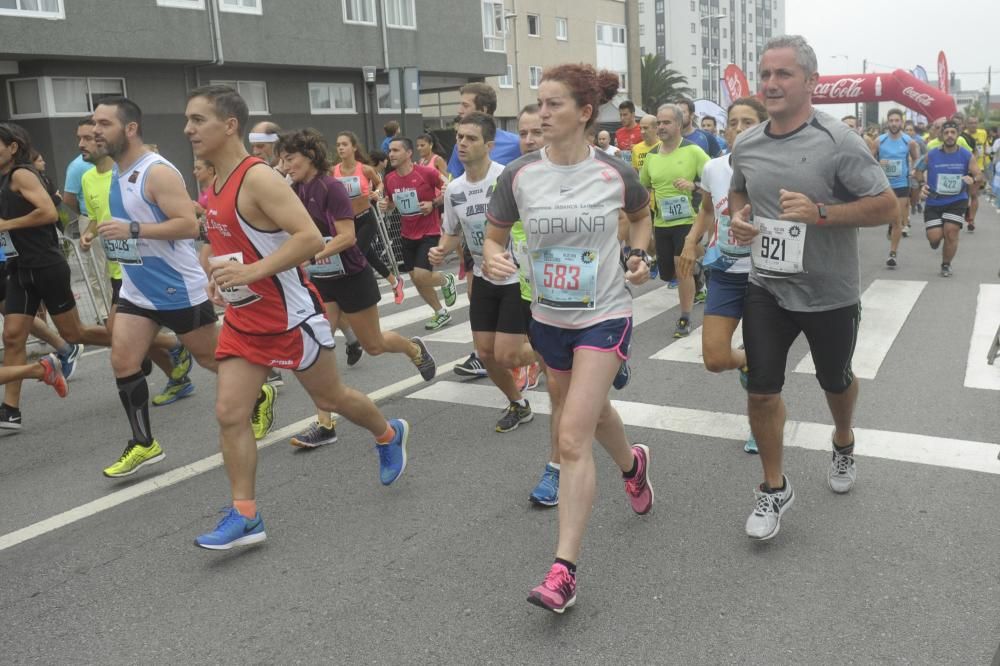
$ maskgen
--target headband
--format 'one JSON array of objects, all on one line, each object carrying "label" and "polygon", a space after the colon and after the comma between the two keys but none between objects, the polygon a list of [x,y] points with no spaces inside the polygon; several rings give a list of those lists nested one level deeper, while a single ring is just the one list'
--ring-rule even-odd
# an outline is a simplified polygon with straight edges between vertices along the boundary
[{"label": "headband", "polygon": [[942,124],[942,130],[950,128],[956,129],[956,132],[959,128],[958,124],[954,121],[949,120]]},{"label": "headband", "polygon": [[265,133],[251,132],[249,135],[249,143],[276,143],[279,138],[277,134],[273,133]]}]

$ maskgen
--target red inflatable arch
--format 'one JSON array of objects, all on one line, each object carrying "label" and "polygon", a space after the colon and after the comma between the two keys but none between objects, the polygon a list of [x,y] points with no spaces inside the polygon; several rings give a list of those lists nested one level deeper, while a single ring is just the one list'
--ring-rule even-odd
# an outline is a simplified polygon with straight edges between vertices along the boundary
[{"label": "red inflatable arch", "polygon": [[949,117],[957,111],[956,103],[950,95],[918,79],[905,70],[898,69],[890,73],[879,73],[820,76],[811,100],[815,104],[824,104],[893,101],[933,120],[943,117]]}]

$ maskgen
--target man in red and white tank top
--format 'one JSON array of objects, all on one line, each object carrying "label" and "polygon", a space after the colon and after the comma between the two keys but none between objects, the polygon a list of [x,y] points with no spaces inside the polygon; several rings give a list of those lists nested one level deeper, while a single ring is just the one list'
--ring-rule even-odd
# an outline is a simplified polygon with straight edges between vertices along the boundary
[{"label": "man in red and white tank top", "polygon": [[195,545],[210,549],[227,549],[264,540],[266,536],[255,498],[256,445],[248,421],[258,393],[271,367],[291,369],[319,409],[338,413],[370,431],[376,439],[382,484],[389,485],[404,471],[409,425],[401,419],[386,420],[367,396],[340,383],[333,353],[334,340],[317,292],[299,266],[312,258],[325,247],[321,235],[298,197],[266,163],[248,155],[240,138],[250,116],[245,100],[229,86],[208,85],[188,93],[185,132],[197,157],[211,160],[218,173],[206,204],[206,229],[212,252],[205,263],[210,276],[208,291],[215,303],[227,305],[216,355],[219,360],[217,406],[222,453],[231,487],[233,506],[214,530],[196,538]]}]

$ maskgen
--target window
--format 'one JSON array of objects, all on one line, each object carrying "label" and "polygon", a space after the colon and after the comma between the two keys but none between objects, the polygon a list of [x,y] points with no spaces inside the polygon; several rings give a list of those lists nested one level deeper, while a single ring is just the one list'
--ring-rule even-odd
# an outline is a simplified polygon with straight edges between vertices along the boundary
[{"label": "window", "polygon": [[369,25],[376,25],[375,0],[343,0],[344,22]]},{"label": "window", "polygon": [[156,4],[159,6],[177,8],[184,8],[189,9],[204,10],[205,8],[204,0],[156,0]]},{"label": "window", "polygon": [[696,33],[696,25],[695,23],[691,23],[690,25],[691,33],[694,34]]},{"label": "window", "polygon": [[262,0],[220,0],[219,7],[220,11],[239,13],[262,15]]},{"label": "window", "polygon": [[555,17],[555,35],[557,40],[568,40],[568,19],[563,17]]},{"label": "window", "polygon": [[309,83],[310,110],[311,114],[347,114],[356,112],[354,84],[346,83]]},{"label": "window", "polygon": [[658,55],[666,57],[665,56],[665,45],[658,45],[657,47],[657,51]]},{"label": "window", "polygon": [[645,11],[645,3],[641,0],[638,3],[638,12],[641,16]]},{"label": "window", "polygon": [[600,44],[615,45],[625,45],[625,26],[598,23],[596,26],[597,32],[597,41]]},{"label": "window", "polygon": [[10,102],[10,114],[13,118],[43,115],[42,99],[40,87],[40,79],[20,79],[8,81],[8,95]]},{"label": "window", "polygon": [[627,91],[627,73],[622,72],[618,72],[619,80],[619,91]]},{"label": "window", "polygon": [[102,99],[113,96],[122,96],[126,94],[124,78],[70,77],[43,77],[27,79],[14,79],[7,82],[11,118],[75,116],[93,111]]},{"label": "window", "polygon": [[655,7],[655,13],[661,14],[664,13],[664,4],[663,0],[657,0]]},{"label": "window", "polygon": [[262,81],[213,80],[212,79],[211,84],[225,85],[234,88],[247,103],[251,115],[265,115],[269,114],[269,110],[266,83]]},{"label": "window", "polygon": [[690,11],[696,11],[696,2],[693,0],[691,0],[690,5]]},{"label": "window", "polygon": [[542,75],[542,68],[539,66],[529,66],[529,87],[536,90],[539,86]]},{"label": "window", "polygon": [[482,7],[484,51],[506,52],[505,43],[504,9],[503,2],[499,0],[483,0]]},{"label": "window", "polygon": [[385,8],[386,14],[386,24],[388,27],[405,29],[416,29],[415,3],[414,0],[386,0]]},{"label": "window", "polygon": [[65,19],[63,0],[0,0],[0,15],[6,15],[27,18]]},{"label": "window", "polygon": [[506,67],[506,73],[498,79],[498,86],[501,88],[513,88],[513,76],[512,65],[508,64]]},{"label": "window", "polygon": [[692,44],[691,47],[691,55],[697,55],[697,46],[696,44]]},{"label": "window", "polygon": [[540,16],[536,14],[527,14],[528,36],[540,37]]},{"label": "window", "polygon": [[645,34],[645,26],[644,24],[640,24],[639,27],[639,35],[641,36]]},{"label": "window", "polygon": [[722,51],[722,56],[723,60],[728,60],[728,50],[725,48],[723,48]]},{"label": "window", "polygon": [[658,23],[656,26],[656,34],[659,35],[663,35],[665,31],[665,27],[663,23]]},{"label": "window", "polygon": [[722,31],[722,37],[724,38],[728,38],[727,32],[727,28],[723,26]]},{"label": "window", "polygon": [[749,23],[753,23],[753,15],[752,13],[748,13],[747,15],[747,19]]},{"label": "window", "polygon": [[697,66],[692,66],[691,71],[692,77],[696,79],[698,75],[698,71]]}]

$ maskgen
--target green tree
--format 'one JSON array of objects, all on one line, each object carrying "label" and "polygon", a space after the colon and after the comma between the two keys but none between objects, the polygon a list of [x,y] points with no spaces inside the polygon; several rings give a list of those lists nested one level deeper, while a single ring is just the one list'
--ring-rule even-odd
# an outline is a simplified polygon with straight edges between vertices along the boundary
[{"label": "green tree", "polygon": [[672,63],[658,55],[648,54],[641,59],[641,82],[642,108],[649,113],[655,113],[657,108],[662,104],[684,97],[694,97],[694,90],[688,87],[687,79],[678,71],[670,67]]}]

